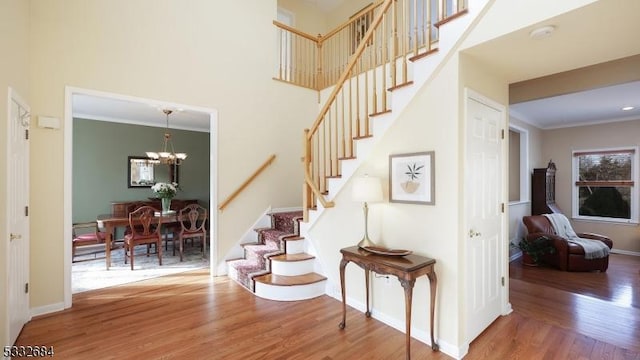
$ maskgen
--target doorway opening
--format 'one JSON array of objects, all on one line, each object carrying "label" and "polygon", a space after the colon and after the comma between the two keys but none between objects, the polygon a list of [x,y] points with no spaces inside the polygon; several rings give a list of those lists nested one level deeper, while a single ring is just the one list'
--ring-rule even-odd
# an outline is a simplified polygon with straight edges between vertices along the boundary
[{"label": "doorway opening", "polygon": [[[91,262],[97,262],[96,269],[115,277],[117,271],[106,271],[106,259],[102,259],[73,263],[71,242],[73,224],[82,216],[88,216],[91,221],[100,214],[111,213],[111,201],[146,200],[154,196],[150,188],[127,188],[127,168],[129,155],[144,155],[146,151],[152,151],[162,146],[162,132],[174,133],[174,142],[182,138],[181,145],[192,150],[182,167],[180,178],[185,187],[184,196],[193,196],[209,209],[209,245],[205,257],[211,276],[215,275],[217,267],[217,218],[211,210],[217,202],[217,184],[216,180],[217,166],[217,111],[213,109],[71,87],[67,87],[65,101],[64,142],[64,234],[64,255],[65,307],[71,307],[73,289],[72,276],[73,264],[87,265]],[[82,130],[89,134],[93,131],[99,131],[109,148],[92,148],[90,172],[106,168],[93,182],[85,182],[85,187],[103,186],[110,191],[106,198],[101,198],[89,189],[81,192],[88,202],[93,202],[91,215],[74,197],[79,191],[74,183],[79,182],[78,165],[87,166],[86,156],[76,156],[82,143],[77,132]],[[180,112],[180,125],[173,125],[165,130],[165,117],[162,113],[162,108],[170,108]],[[164,248],[163,265],[157,273],[176,271],[174,267],[165,265],[172,252],[172,241],[168,237]],[[120,271],[125,275],[134,275],[131,281],[137,281],[137,277],[152,276],[153,271],[132,270]],[[203,169],[209,169],[205,174],[198,174]],[[135,136],[151,138],[143,141]],[[194,150],[193,146],[200,146],[205,148]],[[194,136],[205,141],[191,140]],[[111,265],[115,265],[112,251]],[[200,188],[200,192],[194,192],[194,188]],[[178,262],[175,268],[182,268]],[[193,166],[196,162],[202,166]],[[120,254],[123,250],[114,250]]]}]

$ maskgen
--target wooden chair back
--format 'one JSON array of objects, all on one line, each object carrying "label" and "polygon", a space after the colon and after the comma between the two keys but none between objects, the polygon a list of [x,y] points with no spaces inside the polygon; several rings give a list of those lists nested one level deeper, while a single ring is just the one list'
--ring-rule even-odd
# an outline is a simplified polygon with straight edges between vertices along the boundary
[{"label": "wooden chair back", "polygon": [[129,229],[133,238],[146,237],[159,236],[161,231],[162,217],[160,211],[151,206],[142,206],[129,213]]},{"label": "wooden chair back", "polygon": [[207,230],[205,228],[208,214],[207,209],[198,204],[191,204],[186,206],[179,211],[179,218],[181,225],[181,233],[199,233]]}]

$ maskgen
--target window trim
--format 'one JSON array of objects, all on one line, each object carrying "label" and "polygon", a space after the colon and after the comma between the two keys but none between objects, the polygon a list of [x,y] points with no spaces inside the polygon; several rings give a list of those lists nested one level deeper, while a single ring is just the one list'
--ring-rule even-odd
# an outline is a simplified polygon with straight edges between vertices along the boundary
[{"label": "window trim", "polygon": [[[638,209],[640,205],[638,182],[639,173],[638,164],[638,146],[623,146],[625,147],[605,148],[576,150],[572,151],[572,180],[571,184],[572,188],[572,218],[576,220],[586,220],[598,222],[603,222],[627,224],[638,224]],[[629,186],[631,189],[630,219],[625,219],[596,216],[589,216],[579,215],[579,187],[585,183],[605,185],[622,186]],[[613,154],[628,153],[632,155],[631,164],[632,167],[631,172],[632,179],[629,181],[625,180],[621,181],[601,182],[591,181],[587,182],[578,180],[579,168],[578,170],[579,163],[578,159],[580,155],[595,154]]]}]

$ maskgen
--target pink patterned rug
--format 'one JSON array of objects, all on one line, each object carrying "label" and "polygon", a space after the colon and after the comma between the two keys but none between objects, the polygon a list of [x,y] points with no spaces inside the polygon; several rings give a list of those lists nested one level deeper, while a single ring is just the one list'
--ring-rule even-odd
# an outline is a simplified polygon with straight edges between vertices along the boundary
[{"label": "pink patterned rug", "polygon": [[270,273],[270,261],[267,259],[272,256],[280,255],[285,253],[284,243],[283,239],[291,237],[299,236],[299,223],[302,219],[302,211],[294,211],[290,212],[271,213],[271,228],[255,229],[258,233],[258,243],[244,246],[245,255],[243,259],[236,260],[229,262],[229,265],[236,269],[238,276],[238,282],[253,292],[254,290],[254,277]]}]

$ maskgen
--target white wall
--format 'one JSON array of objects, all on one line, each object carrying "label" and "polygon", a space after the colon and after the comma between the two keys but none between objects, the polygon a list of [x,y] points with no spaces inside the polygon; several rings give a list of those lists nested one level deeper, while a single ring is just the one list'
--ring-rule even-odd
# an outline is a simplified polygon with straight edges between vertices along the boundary
[{"label": "white wall", "polygon": [[[437,334],[441,340],[450,344],[458,344],[458,313],[460,288],[457,279],[459,275],[458,242],[460,170],[458,159],[460,155],[458,139],[458,110],[457,61],[452,60],[438,75],[432,84],[424,86],[381,140],[371,155],[357,172],[356,176],[366,173],[384,179],[385,198],[388,202],[388,155],[435,150],[435,169],[436,205],[432,206],[391,203],[370,204],[369,230],[371,239],[380,245],[400,249],[409,249],[417,254],[437,259],[436,270],[438,278],[437,302],[439,319],[448,319],[437,321]],[[354,203],[350,197],[350,183],[335,199],[336,207],[325,211],[323,217],[311,231],[311,236],[323,261],[332,286],[337,286],[340,257],[339,248],[356,244],[362,236],[363,225],[362,204]],[[390,323],[404,324],[404,316],[404,291],[395,279],[389,285],[379,279],[372,279],[372,302],[375,316],[382,317]],[[364,304],[363,277],[362,270],[351,264],[347,267],[346,278],[347,295],[354,301]],[[429,317],[425,307],[414,307],[413,317],[414,335],[428,334]],[[428,279],[422,277],[415,285],[413,296],[415,301],[426,301],[429,297]],[[454,119],[447,122],[441,119]]]},{"label": "white wall", "polygon": [[0,4],[0,54],[0,102],[0,149],[4,149],[0,158],[0,229],[4,230],[0,236],[0,292],[4,295],[0,296],[0,344],[7,345],[9,340],[7,312],[7,272],[8,254],[7,249],[9,241],[7,227],[7,175],[6,150],[7,145],[8,103],[8,87],[12,87],[24,100],[29,101],[28,74],[29,53],[28,48],[29,2],[22,0],[2,0]]},{"label": "white wall", "polygon": [[[33,1],[31,11],[31,61],[30,74],[32,114],[64,118],[65,85],[208,108],[218,109],[218,174],[213,174],[219,185],[217,196],[220,202],[230,194],[274,152],[277,156],[275,162],[221,214],[212,203],[212,216],[218,216],[218,228],[214,229],[221,258],[266,208],[300,206],[302,177],[300,163],[302,130],[313,118],[317,111],[316,93],[271,80],[275,57],[275,29],[271,21],[276,18],[276,0],[209,1],[151,0],[60,0],[56,1]],[[37,308],[59,303],[63,301],[63,216],[60,208],[63,198],[63,132],[36,128],[32,131],[32,229],[32,287],[31,306]]]}]

